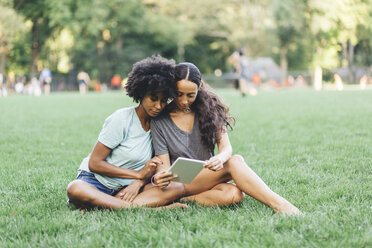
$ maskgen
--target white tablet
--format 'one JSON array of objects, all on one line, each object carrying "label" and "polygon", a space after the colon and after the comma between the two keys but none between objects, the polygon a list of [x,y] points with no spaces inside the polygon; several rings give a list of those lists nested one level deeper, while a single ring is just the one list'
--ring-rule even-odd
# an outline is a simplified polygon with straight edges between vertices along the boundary
[{"label": "white tablet", "polygon": [[191,159],[180,157],[172,164],[168,171],[170,171],[174,174],[178,175],[178,178],[174,179],[174,181],[183,183],[188,184],[192,182],[192,181],[199,173],[203,168],[203,166],[205,163],[205,161],[199,160]]}]

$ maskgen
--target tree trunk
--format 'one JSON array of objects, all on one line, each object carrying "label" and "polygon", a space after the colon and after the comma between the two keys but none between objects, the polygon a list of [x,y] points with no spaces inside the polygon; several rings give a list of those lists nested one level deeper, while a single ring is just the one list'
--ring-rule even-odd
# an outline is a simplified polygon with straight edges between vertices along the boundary
[{"label": "tree trunk", "polygon": [[341,43],[342,47],[342,55],[340,63],[340,67],[346,67],[347,55],[347,42],[343,42]]},{"label": "tree trunk", "polygon": [[184,55],[185,53],[184,46],[183,42],[179,41],[178,43],[177,50],[178,58],[179,62],[183,62],[184,60]]},{"label": "tree trunk", "polygon": [[[98,73],[97,77],[98,77],[100,83],[110,83],[110,80],[113,75],[110,74],[112,74],[110,70],[108,68],[106,63],[98,63]],[[104,56],[104,48],[105,44],[104,41],[100,40],[100,38],[98,38],[97,41],[97,55],[98,61],[105,61],[106,58]]]},{"label": "tree trunk", "polygon": [[1,73],[4,77],[5,75],[5,71],[6,55],[3,53],[1,53],[0,56],[0,75]]},{"label": "tree trunk", "polygon": [[123,44],[123,40],[122,37],[119,36],[116,42],[116,51],[119,57],[121,56]]},{"label": "tree trunk", "polygon": [[30,68],[30,79],[34,78],[32,77],[37,77],[37,61],[39,57],[39,49],[38,36],[37,31],[38,33],[38,28],[37,19],[33,19],[33,24],[31,32],[32,48],[32,52],[31,54],[32,56]]},{"label": "tree trunk", "polygon": [[[317,62],[315,66],[315,69],[313,81],[313,87],[316,89],[314,90],[318,90],[318,91],[322,89],[322,69],[318,62]],[[323,49],[321,47],[317,47],[317,49],[316,54],[317,58],[320,58],[323,52]],[[319,61],[319,59],[315,59],[317,60],[315,61]]]},{"label": "tree trunk", "polygon": [[355,82],[355,77],[353,68],[354,52],[354,46],[351,42],[347,42],[349,43],[348,51],[348,55],[347,57],[348,61],[349,77],[349,82],[350,84],[354,84]]},{"label": "tree trunk", "polygon": [[288,65],[287,57],[288,47],[282,47],[280,51],[280,59],[281,77],[281,84],[284,85],[287,77],[287,73]]}]

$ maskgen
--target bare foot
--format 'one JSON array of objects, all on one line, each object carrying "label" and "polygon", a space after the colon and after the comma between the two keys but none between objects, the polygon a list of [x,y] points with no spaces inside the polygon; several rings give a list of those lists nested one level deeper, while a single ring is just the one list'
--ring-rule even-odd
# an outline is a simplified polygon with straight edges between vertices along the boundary
[{"label": "bare foot", "polygon": [[284,201],[278,205],[279,206],[273,208],[275,212],[281,214],[285,216],[300,216],[304,215],[299,209],[292,204],[286,200],[284,198]]}]

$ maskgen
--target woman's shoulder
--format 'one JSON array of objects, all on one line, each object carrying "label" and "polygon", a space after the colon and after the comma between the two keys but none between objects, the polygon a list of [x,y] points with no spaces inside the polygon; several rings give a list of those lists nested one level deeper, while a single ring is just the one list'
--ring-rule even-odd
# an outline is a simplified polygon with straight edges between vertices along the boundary
[{"label": "woman's shoulder", "polygon": [[162,125],[167,122],[168,122],[170,118],[169,117],[169,112],[167,110],[163,110],[157,117],[153,118],[152,117],[151,124],[154,125]]},{"label": "woman's shoulder", "polygon": [[118,121],[122,122],[122,121],[131,119],[133,116],[134,111],[135,113],[135,107],[124,107],[126,108],[122,108],[118,109],[111,114],[106,118],[105,122],[112,121]]},{"label": "woman's shoulder", "polygon": [[126,107],[118,109],[111,114],[113,116],[128,116],[132,115],[135,111],[135,107],[133,106],[131,107]]}]

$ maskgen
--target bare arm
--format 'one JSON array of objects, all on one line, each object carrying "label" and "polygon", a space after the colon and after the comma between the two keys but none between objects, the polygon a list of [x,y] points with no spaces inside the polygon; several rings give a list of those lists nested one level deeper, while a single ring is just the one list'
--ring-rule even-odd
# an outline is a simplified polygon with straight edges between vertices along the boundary
[{"label": "bare arm", "polygon": [[89,169],[94,172],[107,176],[112,177],[132,179],[146,179],[149,173],[153,173],[160,160],[156,160],[152,159],[148,161],[143,169],[139,171],[118,167],[111,164],[106,161],[107,156],[109,155],[112,150],[104,145],[98,141],[95,146],[91,155],[89,162]]},{"label": "bare arm", "polygon": [[155,156],[157,157],[162,161],[162,165],[158,166],[157,168],[157,172],[162,172],[160,171],[168,170],[170,166],[170,158],[169,153],[165,154]]},{"label": "bare arm", "polygon": [[212,157],[208,160],[204,166],[204,167],[212,170],[215,171],[219,170],[223,168],[223,164],[231,157],[232,153],[232,148],[228,135],[226,131],[225,131],[221,134],[221,138],[217,144],[218,148],[218,154]]},{"label": "bare arm", "polygon": [[153,180],[155,184],[161,188],[164,188],[170,184],[170,181],[178,177],[177,175],[173,175],[171,172],[167,172],[170,166],[170,158],[168,152],[167,154],[157,155],[156,157],[160,159],[162,162],[162,164],[157,167],[157,172],[155,176],[154,174],[154,178]]}]

